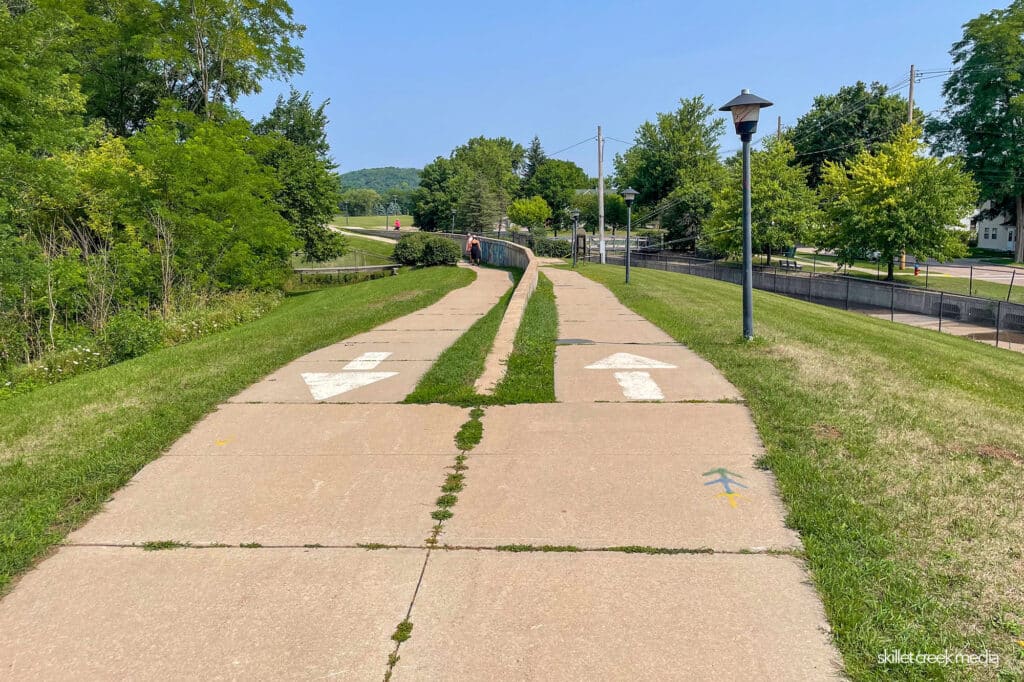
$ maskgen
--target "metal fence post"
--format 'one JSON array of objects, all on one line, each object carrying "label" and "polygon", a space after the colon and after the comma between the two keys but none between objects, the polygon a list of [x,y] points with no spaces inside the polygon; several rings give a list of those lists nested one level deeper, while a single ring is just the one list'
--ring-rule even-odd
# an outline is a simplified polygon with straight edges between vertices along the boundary
[{"label": "metal fence post", "polygon": [[974,267],[972,264],[970,267],[969,291],[969,295],[973,297],[973,273]]},{"label": "metal fence post", "polygon": [[1002,301],[997,301],[996,327],[996,334],[995,343],[997,349],[999,347],[1000,335],[1001,307]]},{"label": "metal fence post", "polygon": [[1006,302],[1010,302],[1010,298],[1012,293],[1012,291],[1014,284],[1016,272],[1017,268],[1013,268],[1011,275],[1011,281],[1009,285]]},{"label": "metal fence post", "polygon": [[812,293],[812,286],[813,274],[808,274],[808,286],[807,299],[809,303],[811,301]]},{"label": "metal fence post", "polygon": [[927,291],[929,288],[929,282],[930,264],[926,263],[926,271],[925,290]]},{"label": "metal fence post", "polygon": [[895,279],[891,284],[891,293],[890,316],[890,320],[894,322],[894,306],[895,284]]},{"label": "metal fence post", "polygon": [[940,292],[940,300],[939,321],[939,325],[938,330],[941,334],[942,328],[943,315],[944,303],[944,292]]},{"label": "metal fence post", "polygon": [[850,280],[848,276],[846,279],[846,289],[845,306],[845,310],[849,311],[850,291]]}]

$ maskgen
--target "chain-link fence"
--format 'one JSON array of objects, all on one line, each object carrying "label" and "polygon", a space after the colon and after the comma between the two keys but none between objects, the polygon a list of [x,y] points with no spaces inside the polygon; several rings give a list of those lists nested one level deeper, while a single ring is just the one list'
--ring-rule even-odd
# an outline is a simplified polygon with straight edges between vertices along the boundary
[{"label": "chain-link fence", "polygon": [[[771,266],[759,265],[754,267],[753,284],[755,288],[817,303],[966,337],[1005,348],[1024,351],[1024,305],[1010,301],[958,294],[901,283],[876,280],[835,272],[822,272],[812,268],[797,268],[794,261],[784,259]],[[631,264],[635,267],[650,268],[705,277],[738,284],[742,283],[743,272],[740,264],[692,257],[670,252],[650,252],[638,251],[631,254]],[[623,252],[609,252],[606,259],[609,264],[624,265],[625,257]],[[586,260],[598,260],[596,249],[588,248],[585,253]]]}]

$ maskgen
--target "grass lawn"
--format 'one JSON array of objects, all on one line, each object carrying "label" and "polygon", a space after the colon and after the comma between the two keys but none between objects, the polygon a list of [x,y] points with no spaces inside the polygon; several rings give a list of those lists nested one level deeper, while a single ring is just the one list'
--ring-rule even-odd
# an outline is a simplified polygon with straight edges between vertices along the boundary
[{"label": "grass lawn", "polygon": [[394,243],[387,243],[376,240],[346,234],[345,239],[348,245],[348,252],[339,258],[320,262],[305,262],[300,255],[294,255],[291,263],[293,267],[341,267],[385,264],[391,262],[394,249]]},{"label": "grass lawn", "polygon": [[557,334],[557,316],[552,283],[540,274],[537,288],[528,303],[514,342],[513,351],[507,360],[507,373],[490,396],[476,394],[474,384],[483,371],[486,357],[490,351],[512,292],[507,295],[442,354],[429,371],[422,377],[415,391],[405,399],[410,403],[447,403],[465,406],[546,402],[555,402],[554,385],[554,359]]},{"label": "grass lawn", "polygon": [[[1024,676],[1024,576],[1024,355],[950,336],[853,314],[755,290],[756,341],[741,341],[741,288],[724,282],[638,268],[629,287],[621,283],[621,268],[586,264],[580,272],[608,287],[628,306],[716,365],[745,394],[768,451],[763,463],[775,473],[788,510],[787,523],[801,533],[810,567],[850,675],[857,680],[1020,680]],[[887,649],[926,653],[991,651],[1000,655],[1000,666],[879,665],[876,656]]]},{"label": "grass lawn", "polygon": [[294,358],[437,302],[444,294],[470,283],[475,276],[471,270],[451,267],[416,270],[392,277],[290,297],[272,312],[257,321],[183,345],[159,351],[4,401],[0,409],[0,594],[17,575],[100,507],[110,494],[161,453],[218,404]]},{"label": "grass lawn", "polygon": [[347,218],[342,214],[335,216],[331,223],[334,226],[343,228],[347,226],[354,227],[360,227],[370,229],[393,229],[395,219],[400,220],[402,230],[413,226],[413,218],[411,215],[373,216],[351,216]]}]

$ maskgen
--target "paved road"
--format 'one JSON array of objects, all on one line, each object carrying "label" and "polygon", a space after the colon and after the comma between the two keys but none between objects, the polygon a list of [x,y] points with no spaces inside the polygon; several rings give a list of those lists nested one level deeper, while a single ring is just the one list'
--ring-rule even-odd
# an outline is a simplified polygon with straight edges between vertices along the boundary
[{"label": "paved road", "polygon": [[[484,438],[465,461],[465,485],[434,550],[427,543],[440,486],[457,462],[453,436],[470,412],[458,407],[398,405],[430,362],[508,288],[504,274],[481,269],[478,281],[432,307],[301,359],[247,390],[199,424],[163,457],[146,467],[96,516],[0,601],[0,674],[6,679],[382,679],[396,645],[390,636],[408,615],[413,635],[399,647],[393,680],[536,680],[651,679],[836,680],[839,660],[829,641],[821,604],[798,557],[799,538],[785,526],[772,478],[753,464],[762,448],[749,413],[733,387],[711,366],[618,303],[608,291],[572,272],[549,270],[558,298],[562,342],[556,362],[557,404],[490,407],[483,418]],[[143,552],[137,544],[162,540],[192,543],[190,548]],[[628,546],[660,548],[663,554],[623,552]]]}]

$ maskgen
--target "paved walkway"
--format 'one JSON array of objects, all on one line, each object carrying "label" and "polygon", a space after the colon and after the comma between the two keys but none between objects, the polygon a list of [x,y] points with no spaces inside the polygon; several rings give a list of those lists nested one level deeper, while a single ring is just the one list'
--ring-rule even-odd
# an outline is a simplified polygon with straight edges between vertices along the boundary
[{"label": "paved walkway", "polygon": [[[457,407],[397,405],[433,359],[504,293],[504,273],[481,269],[478,281],[435,306],[301,359],[247,390],[211,415],[118,493],[106,508],[0,601],[0,675],[5,679],[383,679],[396,646],[390,635],[406,616],[413,624],[412,637],[399,646],[392,680],[525,680],[658,679],[817,680],[837,678],[838,666],[819,602],[801,562],[790,554],[800,542],[786,527],[771,477],[753,465],[762,448],[749,414],[733,387],[705,362],[618,303],[608,291],[572,272],[553,270],[563,340],[556,362],[557,404],[487,408],[482,442],[465,459],[465,485],[434,550],[427,543],[440,486],[458,460],[452,437],[470,413]],[[193,547],[148,552],[131,545],[164,540],[192,543]],[[661,553],[622,551],[628,548],[659,548]]]}]

